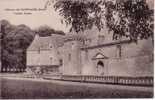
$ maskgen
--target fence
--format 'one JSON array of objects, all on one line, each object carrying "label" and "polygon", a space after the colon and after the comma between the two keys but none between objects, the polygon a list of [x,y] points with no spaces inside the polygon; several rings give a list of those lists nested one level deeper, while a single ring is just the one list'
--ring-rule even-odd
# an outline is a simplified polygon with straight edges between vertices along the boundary
[{"label": "fence", "polygon": [[53,79],[66,81],[70,81],[83,82],[88,82],[99,83],[114,84],[130,85],[138,85],[149,86],[153,86],[153,77],[127,77],[111,76],[100,76],[84,75],[56,75],[52,76],[48,75],[44,75],[43,78],[49,79]]},{"label": "fence", "polygon": [[[112,76],[101,76],[85,75],[64,75],[52,74],[54,75],[49,74],[45,74],[37,76],[36,76],[32,74],[24,74],[14,75],[14,74],[10,76],[14,77],[29,78],[36,78],[40,77],[40,78],[57,80],[68,81],[82,82],[97,83],[112,84],[130,85],[149,86],[153,86],[153,77],[128,77]],[[8,77],[7,76],[11,77],[9,76],[11,75],[6,75],[8,74],[2,76]]]}]

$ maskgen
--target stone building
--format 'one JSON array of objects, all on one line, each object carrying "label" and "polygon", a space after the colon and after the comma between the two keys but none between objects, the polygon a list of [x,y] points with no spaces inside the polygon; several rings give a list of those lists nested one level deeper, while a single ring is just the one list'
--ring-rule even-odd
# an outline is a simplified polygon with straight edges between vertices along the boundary
[{"label": "stone building", "polygon": [[57,49],[60,45],[61,47],[61,42],[57,42],[61,36],[62,35],[52,34],[51,36],[45,37],[40,37],[39,35],[35,35],[35,37],[33,41],[27,50],[27,66],[32,69],[37,70],[37,68],[42,69],[44,70],[42,71],[51,72],[59,72],[59,67],[62,65],[61,62],[59,55],[59,51]]},{"label": "stone building", "polygon": [[64,75],[86,75],[119,76],[153,76],[153,43],[151,38],[150,38],[146,40],[138,40],[138,43],[132,42],[128,39],[127,38],[123,38],[119,40],[113,40],[112,38],[112,34],[109,34],[108,31],[103,31],[99,32],[94,29],[94,30],[85,31],[84,33],[74,34],[76,33],[69,33],[65,35],[62,36],[58,35],[54,35],[47,37],[40,37],[36,35],[36,36],[33,42],[27,51],[27,65],[30,66],[44,66],[49,67],[54,69],[54,65],[56,70],[52,70],[63,74]]},{"label": "stone building", "polygon": [[[2,62],[1,62],[1,59],[2,59],[2,54],[1,55],[2,47],[1,47],[1,41],[3,41],[1,40],[2,39],[2,33],[0,33],[0,72],[2,67]],[[1,32],[1,30],[0,31]],[[1,28],[0,28],[1,29]]]},{"label": "stone building", "polygon": [[115,76],[153,76],[153,43],[151,37],[147,40],[138,40],[138,43],[132,42],[128,39],[127,38],[123,38],[120,40],[112,40],[112,34],[108,34],[108,32],[104,31],[100,32],[94,31],[91,30],[81,34],[70,34],[66,35],[64,39],[63,53],[63,62],[62,73],[65,75],[94,75]]}]

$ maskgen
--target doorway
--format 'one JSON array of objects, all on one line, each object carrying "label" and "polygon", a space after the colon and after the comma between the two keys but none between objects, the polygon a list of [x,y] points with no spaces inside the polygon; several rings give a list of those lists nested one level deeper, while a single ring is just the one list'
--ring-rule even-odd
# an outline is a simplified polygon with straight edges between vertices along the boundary
[{"label": "doorway", "polygon": [[100,75],[104,75],[104,65],[103,61],[98,61],[97,64],[97,73]]}]

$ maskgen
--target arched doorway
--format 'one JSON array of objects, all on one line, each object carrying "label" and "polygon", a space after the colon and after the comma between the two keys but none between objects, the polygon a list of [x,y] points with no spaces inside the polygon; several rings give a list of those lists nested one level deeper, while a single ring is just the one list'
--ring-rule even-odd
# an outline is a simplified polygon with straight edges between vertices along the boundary
[{"label": "arched doorway", "polygon": [[104,65],[103,61],[98,61],[97,64],[97,73],[100,75],[104,75]]},{"label": "arched doorway", "polygon": [[99,65],[103,67],[104,67],[104,63],[102,61],[98,61],[97,65]]}]

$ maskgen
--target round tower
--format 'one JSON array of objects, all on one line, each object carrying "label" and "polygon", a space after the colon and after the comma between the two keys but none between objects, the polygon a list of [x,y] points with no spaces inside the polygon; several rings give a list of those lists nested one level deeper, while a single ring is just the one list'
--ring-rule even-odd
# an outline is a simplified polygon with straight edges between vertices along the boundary
[{"label": "round tower", "polygon": [[82,70],[81,59],[81,47],[83,46],[84,40],[85,39],[83,35],[79,34],[75,34],[73,35],[69,34],[65,37],[64,41],[63,52],[63,74],[68,75],[77,75],[81,74]]}]

